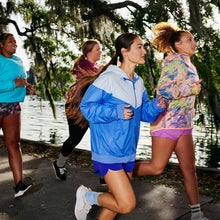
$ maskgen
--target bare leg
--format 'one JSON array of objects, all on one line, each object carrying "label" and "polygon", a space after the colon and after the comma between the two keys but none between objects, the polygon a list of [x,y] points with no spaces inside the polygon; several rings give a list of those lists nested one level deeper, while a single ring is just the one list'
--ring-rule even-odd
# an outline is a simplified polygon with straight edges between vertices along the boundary
[{"label": "bare leg", "polygon": [[6,147],[7,147],[9,164],[13,174],[15,185],[21,180],[22,180],[22,155],[20,147],[20,112],[19,114],[11,115],[3,117],[1,121],[1,126],[3,131],[5,143]]},{"label": "bare leg", "polygon": [[152,157],[151,161],[147,162],[138,162],[136,163],[133,175],[136,176],[154,175],[158,175],[162,173],[168,162],[171,155],[174,150],[176,145],[176,141],[171,140],[166,138],[156,137],[152,137]]},{"label": "bare leg", "polygon": [[185,188],[189,201],[191,205],[198,204],[199,202],[199,196],[197,179],[195,161],[194,145],[193,142],[192,135],[184,135],[179,138],[175,151],[176,154],[179,161],[180,167],[182,171],[183,175]]},{"label": "bare leg", "polygon": [[128,174],[124,172],[124,170],[115,171],[109,170],[105,177],[104,177],[107,184],[109,188],[109,193],[104,193],[99,195],[98,200],[99,204],[103,207],[99,217],[99,220],[113,220],[117,214],[118,213],[125,214],[130,212],[135,208],[136,204],[136,199],[130,181],[130,179],[132,175],[131,173]]}]

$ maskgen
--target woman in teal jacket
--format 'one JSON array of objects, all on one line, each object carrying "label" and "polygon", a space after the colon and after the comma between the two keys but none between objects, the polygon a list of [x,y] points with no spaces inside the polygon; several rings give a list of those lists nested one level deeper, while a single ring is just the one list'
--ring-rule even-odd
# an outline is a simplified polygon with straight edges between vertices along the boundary
[{"label": "woman in teal jacket", "polygon": [[22,169],[22,156],[20,146],[20,113],[21,109],[19,103],[23,101],[25,97],[26,91],[26,87],[28,88],[31,94],[33,94],[34,90],[32,86],[27,83],[26,77],[26,73],[22,62],[20,58],[14,55],[16,51],[17,46],[16,41],[13,35],[9,33],[4,33],[0,35],[0,128],[2,128],[5,144],[7,148],[9,160],[10,167],[12,171],[14,179],[15,185],[15,198],[23,195],[31,186],[31,184],[25,185],[22,181],[23,174]]},{"label": "woman in teal jacket", "polygon": [[[89,123],[91,135],[91,149],[95,172],[104,178],[109,189],[109,193],[101,193],[93,192],[84,186],[80,186],[76,193],[77,199],[75,209],[75,214],[78,220],[85,220],[92,204],[103,206],[99,219],[114,219],[117,213],[125,214],[131,212],[134,208],[136,204],[135,196],[130,181],[133,169],[135,163],[136,149],[139,137],[140,121],[154,122],[163,110],[163,102],[158,100],[157,98],[150,102],[142,79],[134,72],[136,65],[145,63],[145,56],[146,52],[142,41],[138,35],[130,33],[125,33],[118,37],[115,44],[116,50],[116,54],[100,75],[88,89],[85,94],[80,105],[81,111]],[[117,63],[118,58],[120,62],[119,67]]]}]

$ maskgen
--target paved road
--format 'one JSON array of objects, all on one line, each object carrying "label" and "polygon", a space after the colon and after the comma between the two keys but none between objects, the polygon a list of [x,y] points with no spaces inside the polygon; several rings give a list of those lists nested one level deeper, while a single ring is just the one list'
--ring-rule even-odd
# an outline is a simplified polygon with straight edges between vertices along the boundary
[{"label": "paved road", "polygon": [[[72,166],[67,167],[68,171],[67,181],[62,182],[56,179],[55,178],[50,160],[37,158],[25,154],[23,158],[24,162],[24,172],[27,180],[32,179],[35,186],[33,191],[29,194],[21,198],[14,199],[13,181],[11,172],[8,166],[7,154],[5,149],[0,149],[0,213],[7,213],[8,218],[7,218],[0,214],[0,220],[6,219],[15,220],[74,220],[75,218],[73,211],[75,203],[75,191],[81,183],[95,190],[102,191],[108,190],[104,187],[99,186],[99,179],[97,175],[92,172],[90,168],[80,168]],[[132,182],[137,198],[137,207],[133,212],[127,215],[121,215],[116,219],[125,220],[186,220],[190,219],[189,210],[187,200],[184,192],[179,192],[174,189],[165,186],[149,184],[146,180],[133,180]],[[220,203],[214,204],[212,202],[212,198],[201,195],[201,201],[205,215],[211,220],[220,220]],[[94,206],[87,218],[88,220],[97,219],[97,215],[100,209],[96,206]]]}]

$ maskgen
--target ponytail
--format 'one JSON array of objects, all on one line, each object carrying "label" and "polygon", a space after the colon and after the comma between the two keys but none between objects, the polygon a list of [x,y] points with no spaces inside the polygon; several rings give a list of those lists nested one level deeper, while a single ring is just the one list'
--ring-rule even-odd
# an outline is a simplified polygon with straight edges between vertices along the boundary
[{"label": "ponytail", "polygon": [[75,58],[74,64],[70,71],[71,74],[74,75],[76,74],[78,67],[79,63],[80,63],[85,60],[85,56],[82,54],[81,56],[76,59]]},{"label": "ponytail", "polygon": [[109,62],[109,63],[106,64],[102,69],[99,74],[100,74],[105,71],[108,67],[108,66],[112,65],[116,65],[117,67],[118,60],[118,56],[115,54],[111,59]]}]

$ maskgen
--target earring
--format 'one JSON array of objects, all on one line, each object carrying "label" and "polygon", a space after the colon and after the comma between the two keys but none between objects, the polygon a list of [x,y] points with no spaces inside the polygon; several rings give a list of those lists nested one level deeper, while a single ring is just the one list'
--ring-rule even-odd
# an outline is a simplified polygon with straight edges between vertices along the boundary
[{"label": "earring", "polygon": [[120,66],[121,62],[120,63],[120,58],[121,57],[117,56],[117,66]]}]

